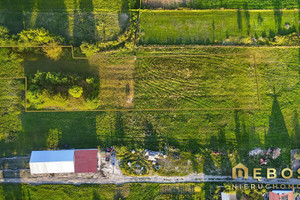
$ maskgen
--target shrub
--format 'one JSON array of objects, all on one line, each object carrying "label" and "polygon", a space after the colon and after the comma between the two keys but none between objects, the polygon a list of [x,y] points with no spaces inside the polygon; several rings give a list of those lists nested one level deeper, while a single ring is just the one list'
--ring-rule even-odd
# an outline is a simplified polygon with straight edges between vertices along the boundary
[{"label": "shrub", "polygon": [[39,29],[34,29],[24,30],[20,33],[19,34],[19,43],[30,46],[37,45],[50,45],[54,43],[60,43],[64,40],[62,38],[58,36],[54,36],[51,34],[46,30],[43,28]]},{"label": "shrub", "polygon": [[273,44],[276,45],[295,45],[295,46],[299,45],[300,41],[300,37],[296,34],[298,33],[292,33],[292,34],[281,36],[275,36],[275,40]]},{"label": "shrub", "polygon": [[83,92],[83,88],[79,86],[73,86],[73,87],[69,89],[69,94],[74,97],[76,98],[80,98],[81,97]]},{"label": "shrub", "polygon": [[57,129],[50,129],[47,135],[47,147],[50,149],[55,150],[57,148],[59,141],[61,138],[62,132],[56,128]]},{"label": "shrub", "polygon": [[96,45],[87,43],[85,42],[84,41],[80,47],[81,51],[88,57],[95,55],[99,49]]},{"label": "shrub", "polygon": [[46,55],[48,57],[53,60],[58,60],[60,57],[62,53],[62,47],[59,46],[57,42],[53,42],[51,46],[49,46],[45,45],[42,49],[43,51]]},{"label": "shrub", "polygon": [[8,42],[10,39],[10,37],[8,29],[5,27],[0,26],[0,45],[4,45],[4,44],[8,43]]},{"label": "shrub", "polygon": [[52,35],[48,31],[43,28],[39,29],[34,29],[24,30],[18,35],[19,37],[19,44],[26,46],[43,46],[42,50],[46,55],[48,57],[54,60],[57,60],[60,56],[62,52],[62,48],[59,46],[63,41],[62,37]]},{"label": "shrub", "polygon": [[296,152],[294,155],[294,157],[296,160],[300,160],[300,152]]}]

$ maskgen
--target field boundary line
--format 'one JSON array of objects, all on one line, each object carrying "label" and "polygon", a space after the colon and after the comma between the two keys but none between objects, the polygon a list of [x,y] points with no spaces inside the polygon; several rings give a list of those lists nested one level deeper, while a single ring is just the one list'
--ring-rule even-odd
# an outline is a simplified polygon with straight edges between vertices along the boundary
[{"label": "field boundary line", "polygon": [[[120,9],[114,9],[116,10],[110,9],[95,9],[88,11],[90,10],[73,9],[65,9],[49,10],[40,10],[26,11],[19,9],[14,9],[14,12],[19,12],[21,11],[25,13],[28,12],[34,12],[39,13],[52,12],[67,13],[71,13],[75,11],[76,12],[85,13],[83,12],[89,13],[106,12],[116,12],[116,13],[120,12]],[[0,9],[0,11],[7,11],[7,9]],[[130,12],[130,9],[129,10]]]},{"label": "field boundary line", "polygon": [[56,113],[57,112],[132,112],[155,111],[170,111],[168,112],[177,111],[203,111],[222,110],[259,110],[259,108],[251,108],[245,107],[247,108],[187,108],[179,109],[181,108],[175,109],[134,109],[107,109],[89,110],[30,110],[26,109],[26,112],[31,113],[37,113],[52,112]]},{"label": "field boundary line", "polygon": [[129,9],[129,11],[138,11],[138,10],[142,12],[149,12],[156,13],[154,12],[161,13],[166,12],[164,13],[171,12],[169,13],[176,12],[183,12],[181,13],[188,12],[193,13],[210,12],[221,11],[219,12],[240,11],[257,12],[269,12],[280,11],[295,12],[299,12],[300,10],[300,9],[296,8],[298,9],[261,9],[181,9],[183,10],[177,9]]},{"label": "field boundary line", "polygon": [[160,45],[156,46],[148,45],[142,46],[144,45],[140,45],[139,48],[154,49],[156,48],[161,49],[162,47],[167,49],[168,48],[189,48],[187,47],[196,48],[246,48],[244,49],[251,48],[300,48],[300,46],[256,46],[236,45],[194,45],[190,44],[192,45]]}]

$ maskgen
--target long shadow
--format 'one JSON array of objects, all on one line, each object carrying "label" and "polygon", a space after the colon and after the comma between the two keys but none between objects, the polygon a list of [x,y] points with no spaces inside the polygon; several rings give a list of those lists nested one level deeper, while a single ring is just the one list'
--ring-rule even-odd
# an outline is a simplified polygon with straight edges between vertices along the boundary
[{"label": "long shadow", "polygon": [[123,118],[123,114],[121,112],[117,112],[116,114],[115,127],[116,145],[124,145],[125,141],[124,142],[125,138],[125,134]]},{"label": "long shadow", "polygon": [[240,119],[240,117],[242,113],[239,111],[234,111],[235,127],[235,134],[237,142],[237,148],[240,150],[248,150],[249,148],[249,131],[246,130],[246,126],[244,121]]},{"label": "long shadow", "polygon": [[[20,184],[3,184],[2,187],[3,188],[4,200],[12,200],[16,199],[17,200],[21,200],[25,198],[23,198],[22,185]],[[19,174],[17,173],[15,173],[15,176],[12,176],[12,174],[8,175],[3,175],[6,176],[11,176],[8,178],[19,178]]]},{"label": "long shadow", "polygon": [[93,1],[91,0],[79,0],[79,5],[78,5],[76,0],[74,0],[74,5],[76,5],[74,11],[74,17],[73,38],[73,45],[76,46],[80,46],[83,41],[91,43],[96,41],[96,30],[95,17],[93,12],[91,11],[87,12],[86,10],[93,10]]},{"label": "long shadow", "polygon": [[242,13],[240,9],[238,9],[237,12],[237,22],[239,31],[241,31],[243,27],[242,24],[243,26],[242,19]]},{"label": "long shadow", "polygon": [[99,194],[98,195],[97,191],[94,190],[93,192],[93,196],[92,200],[101,200],[101,198]]},{"label": "long shadow", "polygon": [[242,143],[242,141],[241,128],[239,116],[239,112],[236,110],[234,111],[235,127],[235,134],[237,142],[237,147],[240,148],[240,146],[244,145]]},{"label": "long shadow", "polygon": [[221,147],[219,152],[221,153],[221,171],[222,175],[230,175],[231,164],[229,156],[229,153],[233,151],[232,147],[234,147],[234,145],[230,143],[228,147],[228,142],[226,139],[225,130],[223,127],[219,130],[218,141],[218,146]]},{"label": "long shadow", "polygon": [[244,10],[245,14],[244,12],[245,15],[247,28],[247,35],[250,35],[251,26],[250,19],[250,13],[248,7],[248,3],[246,3],[244,4],[244,8],[245,12]]},{"label": "long shadow", "polygon": [[293,142],[294,144],[294,148],[298,148],[300,145],[300,131],[299,116],[297,111],[296,110],[293,118],[293,122],[294,136],[295,137],[293,141],[295,142]]},{"label": "long shadow", "polygon": [[154,150],[156,151],[159,150],[159,142],[157,136],[157,132],[155,131],[151,122],[146,121],[145,124],[145,136],[144,141],[145,145],[145,149]]},{"label": "long shadow", "polygon": [[277,32],[280,36],[282,33],[282,11],[280,10],[282,6],[281,4],[281,0],[274,0],[273,2],[274,12],[275,26],[277,30]]},{"label": "long shadow", "polygon": [[24,13],[29,12],[26,14],[30,19],[30,15],[28,13],[31,13],[34,9],[34,7],[36,0],[17,1],[15,0],[7,0],[1,3],[4,6],[0,8],[0,26],[4,26],[7,27],[12,34],[16,34],[23,30],[25,28],[24,25],[25,18]]},{"label": "long shadow", "polygon": [[203,168],[203,173],[207,175],[214,175],[216,171],[212,156],[211,157],[210,152],[205,152],[207,153],[203,154],[204,161]]},{"label": "long shadow", "polygon": [[267,148],[270,147],[289,147],[290,143],[290,138],[281,109],[278,101],[276,93],[274,91],[273,103],[272,108],[271,115],[269,119],[269,128],[268,132],[266,136],[265,143]]},{"label": "long shadow", "polygon": [[[118,20],[119,26],[121,31],[120,34],[124,32],[128,26],[129,22],[130,14],[131,16],[130,10],[129,10],[131,5],[128,4],[130,3],[126,0],[122,0],[121,11],[122,12],[118,13]],[[136,7],[136,5],[132,6],[135,7]]]},{"label": "long shadow", "polygon": [[[69,22],[69,14],[67,11],[66,4],[65,6],[64,0],[55,0],[55,4],[51,1],[38,1],[37,6],[38,11],[40,11],[35,17],[35,21],[33,16],[31,20],[30,19],[31,23],[30,26],[36,28],[44,28],[50,32],[50,33],[62,36],[68,43],[70,39]],[[49,12],[41,12],[47,7],[50,8],[55,8]]]}]

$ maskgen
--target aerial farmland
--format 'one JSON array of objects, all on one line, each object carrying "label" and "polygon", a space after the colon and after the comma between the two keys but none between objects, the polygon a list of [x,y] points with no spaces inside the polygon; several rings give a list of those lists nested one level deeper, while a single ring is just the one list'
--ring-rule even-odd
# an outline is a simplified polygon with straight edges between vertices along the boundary
[{"label": "aerial farmland", "polygon": [[[70,0],[41,1],[32,0],[12,1],[0,0],[0,199],[216,199],[222,199],[222,194],[236,194],[236,199],[266,199],[273,189],[260,190],[230,189],[230,183],[258,183],[251,169],[262,167],[262,177],[267,177],[265,171],[269,168],[279,171],[285,168],[294,169],[289,182],[285,182],[284,175],[278,173],[278,179],[272,180],[272,184],[300,184],[296,171],[300,166],[300,115],[300,3],[296,0],[228,0],[224,1],[194,0],[181,1],[169,0]],[[64,151],[81,151],[82,160],[86,152],[93,151],[95,156],[81,162],[83,171],[93,162],[93,172],[76,173],[73,169],[63,174],[61,168],[48,173],[45,168],[40,175],[34,174],[30,166],[34,152],[44,152],[45,158],[34,158],[46,162],[55,162],[54,157]],[[241,163],[249,168],[249,180],[231,180],[233,167]],[[76,158],[70,154],[68,159],[76,166]],[[300,196],[300,192],[295,188],[293,197]],[[271,180],[264,178],[261,183],[266,184]]]}]

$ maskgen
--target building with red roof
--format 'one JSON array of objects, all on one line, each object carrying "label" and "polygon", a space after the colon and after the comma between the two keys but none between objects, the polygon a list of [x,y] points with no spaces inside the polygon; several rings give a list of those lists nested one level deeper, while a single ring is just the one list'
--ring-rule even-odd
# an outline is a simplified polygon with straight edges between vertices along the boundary
[{"label": "building with red roof", "polygon": [[97,173],[98,169],[98,150],[75,150],[74,154],[75,162],[75,173]]},{"label": "building with red roof", "polygon": [[294,195],[293,190],[274,190],[269,192],[269,200],[294,200]]}]

